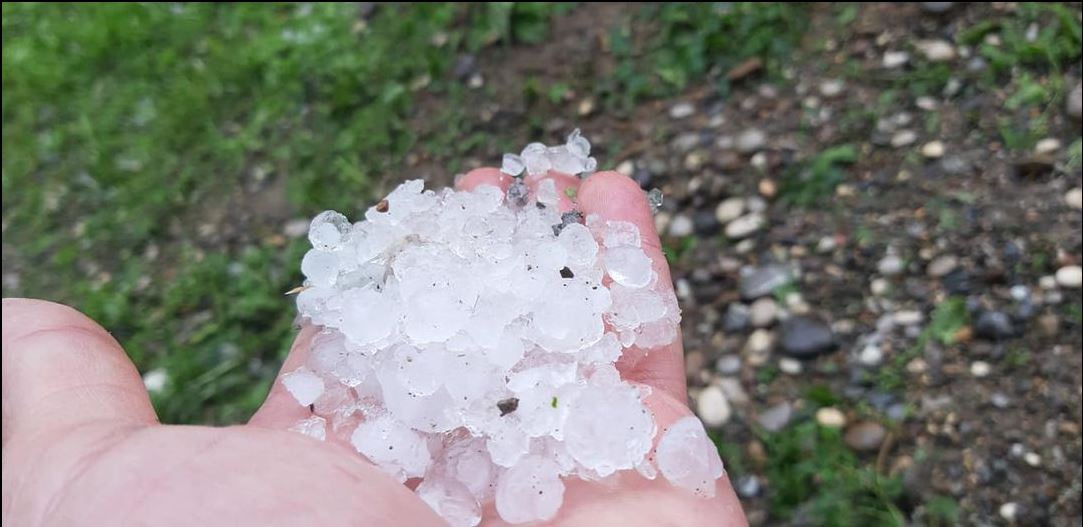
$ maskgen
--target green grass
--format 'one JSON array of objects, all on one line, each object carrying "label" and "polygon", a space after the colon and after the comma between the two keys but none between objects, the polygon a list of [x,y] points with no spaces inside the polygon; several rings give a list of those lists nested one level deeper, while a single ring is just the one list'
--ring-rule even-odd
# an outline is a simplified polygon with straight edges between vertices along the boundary
[{"label": "green grass", "polygon": [[910,361],[920,356],[928,345],[933,342],[943,346],[948,346],[954,344],[958,337],[959,331],[970,323],[970,317],[966,307],[966,300],[961,297],[950,297],[936,306],[931,315],[929,323],[918,337],[914,344],[891,359],[889,363],[880,368],[876,375],[877,384],[883,389],[889,391],[902,390],[906,385],[908,374],[906,367]]},{"label": "green grass", "polygon": [[[762,433],[760,438],[766,449],[766,474],[773,519],[801,519],[800,524],[843,527],[872,525],[885,526],[900,526],[907,524],[897,505],[902,495],[902,483],[899,477],[888,477],[877,473],[873,467],[864,462],[843,442],[841,430],[822,427],[809,419],[774,433]],[[740,474],[731,465],[730,470],[737,478]]]},{"label": "green grass", "polygon": [[[807,23],[807,6],[795,3],[724,2],[720,3],[668,3],[643,5],[635,20],[628,20],[611,31],[609,41],[618,62],[613,74],[602,80],[601,93],[612,109],[627,110],[641,99],[675,94],[693,81],[709,73],[717,73],[715,87],[723,95],[729,92],[729,85],[723,76],[729,69],[752,57],[762,58],[769,73],[776,74],[783,60],[789,56],[798,42]],[[637,33],[632,29],[646,21],[650,31]]]},{"label": "green grass", "polygon": [[[381,5],[366,19],[354,4],[268,5],[3,5],[3,205],[5,273],[19,268],[19,283],[3,292],[46,297],[74,304],[118,335],[141,370],[165,370],[171,381],[153,397],[164,422],[230,422],[244,421],[261,401],[291,338],[292,302],[281,294],[301,280],[297,268],[303,242],[284,242],[273,232],[277,219],[308,215],[330,207],[355,215],[368,201],[374,179],[396,168],[418,139],[408,125],[418,86],[453,99],[457,86],[442,79],[458,53],[497,43],[536,42],[544,37],[549,19],[569,6],[508,2],[489,6],[440,4]],[[254,218],[255,230],[228,228],[245,189],[277,180],[285,182],[285,199],[268,218]],[[198,236],[202,223],[243,233],[212,242]],[[450,110],[430,118],[452,122]]]},{"label": "green grass", "polygon": [[[276,233],[282,220],[333,208],[354,216],[367,205],[377,181],[402,166],[407,151],[420,150],[448,161],[451,171],[462,154],[504,139],[486,135],[460,103],[465,88],[447,74],[461,52],[484,53],[488,47],[538,44],[550,36],[552,19],[577,7],[574,3],[511,2],[486,4],[383,4],[366,14],[355,4],[214,5],[210,4],[3,4],[3,202],[5,293],[43,297],[73,304],[117,334],[141,371],[164,370],[170,381],[152,397],[164,422],[243,422],[261,401],[292,337],[293,301],[281,294],[299,283],[298,263],[305,242],[285,239]],[[802,7],[775,6],[764,9],[741,3],[722,5],[671,4],[648,6],[611,30],[629,40],[612,42],[621,71],[603,80],[585,79],[598,96],[634,105],[648,97],[671,94],[711,72],[756,54],[775,66],[799,35]],[[539,84],[539,95],[554,103],[581,86],[583,79],[557,79]],[[422,117],[429,123],[424,145],[412,124],[418,117],[415,103],[424,91],[444,102]],[[246,205],[278,184],[273,207],[256,212]],[[689,238],[676,249],[688,253],[696,240]]]},{"label": "green grass", "polygon": [[833,197],[836,188],[845,178],[845,167],[857,161],[857,150],[854,145],[845,144],[829,148],[787,170],[780,191],[780,195],[784,203],[801,207],[808,207],[822,205]]}]

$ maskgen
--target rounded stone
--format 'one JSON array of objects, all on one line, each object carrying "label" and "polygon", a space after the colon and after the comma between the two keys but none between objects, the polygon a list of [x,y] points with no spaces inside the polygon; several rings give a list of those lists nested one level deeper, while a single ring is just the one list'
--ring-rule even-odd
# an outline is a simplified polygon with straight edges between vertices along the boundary
[{"label": "rounded stone", "polygon": [[846,417],[841,411],[833,407],[825,407],[819,409],[816,413],[816,421],[821,426],[831,428],[841,428],[845,426],[846,422]]},{"label": "rounded stone", "polygon": [[1055,272],[1056,283],[1060,286],[1066,288],[1079,289],[1083,284],[1083,269],[1080,265],[1063,266]]},{"label": "rounded stone", "polygon": [[753,328],[761,328],[770,326],[776,319],[779,310],[777,304],[773,298],[769,297],[762,297],[753,302],[749,309],[749,321]]},{"label": "rounded stone", "polygon": [[725,395],[719,387],[715,385],[710,385],[702,390],[696,400],[696,408],[697,414],[707,427],[712,428],[717,428],[722,426],[731,418],[732,412],[731,406]]},{"label": "rounded stone", "polygon": [[878,449],[886,436],[886,431],[884,427],[878,423],[870,421],[855,423],[847,430],[844,436],[844,441],[850,448],[860,451],[874,451]]},{"label": "rounded stone", "polygon": [[836,344],[832,330],[827,324],[820,320],[811,316],[792,316],[783,322],[780,329],[780,343],[782,350],[788,354],[797,358],[809,358],[829,351],[835,348]]}]

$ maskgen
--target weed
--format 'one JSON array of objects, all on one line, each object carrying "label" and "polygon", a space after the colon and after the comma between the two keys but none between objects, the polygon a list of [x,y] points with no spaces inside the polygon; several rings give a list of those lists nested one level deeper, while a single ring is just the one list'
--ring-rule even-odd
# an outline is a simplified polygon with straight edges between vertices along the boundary
[{"label": "weed", "polygon": [[857,150],[853,145],[845,144],[826,149],[811,159],[788,170],[783,180],[780,194],[785,203],[803,207],[808,207],[820,204],[834,194],[835,189],[845,176],[844,166],[854,163],[857,158]]}]

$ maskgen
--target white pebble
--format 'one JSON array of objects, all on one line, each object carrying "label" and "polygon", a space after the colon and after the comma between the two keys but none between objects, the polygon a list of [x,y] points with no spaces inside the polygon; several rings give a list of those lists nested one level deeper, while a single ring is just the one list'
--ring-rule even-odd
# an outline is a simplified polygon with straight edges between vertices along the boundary
[{"label": "white pebble", "polygon": [[825,427],[838,429],[844,427],[846,423],[846,417],[841,411],[833,407],[825,407],[819,409],[816,413],[816,420],[818,424]]},{"label": "white pebble", "polygon": [[1056,283],[1062,287],[1077,289],[1083,285],[1083,269],[1080,265],[1063,266],[1055,272]]},{"label": "white pebble", "polygon": [[796,359],[785,357],[779,359],[779,370],[788,375],[797,375],[803,372],[803,368],[802,363]]},{"label": "white pebble", "polygon": [[749,236],[762,228],[766,222],[766,218],[761,213],[751,213],[731,221],[725,228],[725,235],[731,239],[741,239]]},{"label": "white pebble", "polygon": [[732,414],[732,410],[729,402],[720,388],[715,385],[710,385],[702,390],[696,400],[696,406],[697,414],[703,421],[705,425],[711,428],[717,428],[725,424],[730,418]]}]

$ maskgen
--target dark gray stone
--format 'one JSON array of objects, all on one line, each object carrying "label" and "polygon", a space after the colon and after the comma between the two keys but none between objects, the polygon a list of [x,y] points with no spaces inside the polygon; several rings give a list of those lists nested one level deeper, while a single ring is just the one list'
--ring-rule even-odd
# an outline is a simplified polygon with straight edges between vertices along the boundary
[{"label": "dark gray stone", "polygon": [[980,337],[991,340],[1001,340],[1010,338],[1016,335],[1016,328],[1010,316],[1003,312],[997,311],[985,311],[980,314],[974,327],[976,334]]},{"label": "dark gray stone", "polygon": [[810,358],[831,351],[837,347],[832,330],[826,323],[814,317],[801,315],[790,317],[782,323],[780,331],[780,344],[783,351],[796,358]]}]

